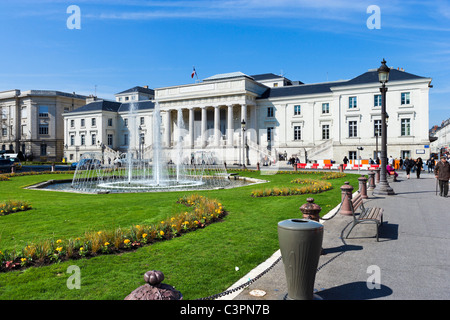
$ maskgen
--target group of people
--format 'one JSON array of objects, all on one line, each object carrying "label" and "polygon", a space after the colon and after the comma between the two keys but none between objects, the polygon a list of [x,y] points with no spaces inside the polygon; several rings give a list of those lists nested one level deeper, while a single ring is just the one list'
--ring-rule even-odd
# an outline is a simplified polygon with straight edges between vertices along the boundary
[{"label": "group of people", "polygon": [[[440,160],[436,162],[436,160],[431,156],[425,163],[428,169],[428,173],[434,172],[436,180],[439,185],[440,197],[448,197],[449,184],[450,176],[450,163],[447,161],[450,155],[445,154],[440,157]],[[404,160],[400,158],[399,164],[399,168],[404,168],[406,172],[407,179],[410,179],[410,173],[415,171],[417,178],[420,178],[421,173],[424,167],[424,162],[420,157],[414,160],[407,158]],[[393,174],[396,180],[398,175],[395,169],[395,165],[394,160],[392,156],[388,159],[388,163],[386,165],[386,170],[389,174]],[[348,159],[345,157],[343,160],[344,164],[348,162]],[[376,163],[379,164],[379,159],[377,159]]]}]

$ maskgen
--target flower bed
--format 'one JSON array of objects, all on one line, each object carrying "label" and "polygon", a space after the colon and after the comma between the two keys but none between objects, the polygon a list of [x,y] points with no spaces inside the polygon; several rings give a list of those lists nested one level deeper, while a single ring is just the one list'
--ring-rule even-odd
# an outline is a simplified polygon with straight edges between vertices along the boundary
[{"label": "flower bed", "polygon": [[11,200],[1,203],[0,204],[0,216],[2,216],[16,212],[29,210],[33,208],[32,207],[30,203],[23,201],[19,201]]},{"label": "flower bed", "polygon": [[283,196],[300,195],[304,194],[313,193],[313,194],[322,192],[327,191],[332,189],[331,183],[323,181],[318,180],[306,179],[296,179],[290,182],[293,183],[300,184],[304,186],[294,187],[277,187],[260,189],[252,191],[251,196],[254,197],[279,196]]},{"label": "flower bed", "polygon": [[20,251],[0,251],[0,272],[32,266],[38,266],[71,259],[77,259],[95,256],[101,254],[113,254],[131,250],[159,241],[168,240],[187,232],[202,228],[214,222],[221,220],[226,214],[221,203],[214,199],[210,199],[195,194],[188,197],[181,198],[176,202],[187,206],[189,211],[184,211],[170,218],[151,225],[135,225],[128,228],[120,228],[113,230],[87,231],[84,236],[74,239],[52,239],[28,245]]}]

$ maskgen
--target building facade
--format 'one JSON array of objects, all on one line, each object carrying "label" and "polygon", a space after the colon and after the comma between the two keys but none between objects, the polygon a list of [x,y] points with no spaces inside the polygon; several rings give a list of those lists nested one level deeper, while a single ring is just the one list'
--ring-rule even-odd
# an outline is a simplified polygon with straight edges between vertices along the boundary
[{"label": "building facade", "polygon": [[[375,159],[381,150],[381,96],[377,70],[373,69],[349,80],[311,84],[295,81],[269,73],[250,76],[239,72],[216,75],[195,83],[154,89],[154,97],[151,101],[135,98],[139,120],[144,124],[134,136],[140,135],[139,150],[150,149],[153,141],[152,133],[153,115],[156,105],[160,116],[162,142],[169,160],[176,160],[179,147],[192,151],[209,149],[215,152],[220,159],[230,164],[255,164],[277,161],[280,154],[297,157],[302,162],[333,160],[340,164],[345,156],[354,161],[358,156],[363,159]],[[391,68],[389,83],[387,83],[388,143],[387,155],[396,158],[427,158],[429,154],[428,98],[431,79]],[[106,145],[117,151],[125,151],[133,140],[126,121],[130,121],[129,103],[120,103],[119,98],[124,99],[124,94],[130,94],[131,89],[116,95],[115,107],[111,114],[97,106],[97,110],[92,112],[100,118],[113,119],[109,132],[96,132],[97,148]],[[81,145],[81,133],[77,127],[71,132],[66,130],[66,144],[70,140],[68,159],[79,160],[74,150]],[[66,115],[66,123],[81,117],[87,117],[89,104]]]},{"label": "building facade", "polygon": [[1,124],[0,145],[2,150],[11,150],[15,153],[21,152],[27,159],[37,161],[61,161],[64,153],[64,126],[62,114],[82,106],[86,104],[86,96],[79,95],[74,93],[67,93],[58,91],[42,90],[30,90],[26,91],[14,90],[0,92],[0,104]]},{"label": "building facade", "polygon": [[431,152],[439,154],[444,154],[449,152],[450,150],[450,119],[447,119],[441,123],[441,126],[436,126],[431,134],[434,140],[431,144]]},{"label": "building facade", "polygon": [[78,162],[83,154],[91,152],[108,152],[108,156],[104,161],[111,162],[121,154],[127,152],[130,147],[134,149],[134,156],[142,156],[143,152],[147,152],[152,143],[152,127],[154,103],[150,100],[154,98],[154,91],[145,87],[135,87],[116,94],[116,101],[109,101],[95,98],[87,100],[87,104],[63,115],[64,121],[65,158],[70,162]]},{"label": "building facade", "polygon": [[[248,76],[241,73],[222,74],[205,79],[200,83],[155,89],[155,100],[159,102],[163,115],[165,146],[171,149],[179,138],[173,136],[178,130],[178,118],[182,117],[188,139],[188,146],[195,148],[215,148],[228,163],[245,162],[254,164],[268,158],[274,161],[281,154],[298,157],[301,162],[329,159],[340,163],[345,156],[351,160],[359,156],[363,159],[375,159],[380,152],[381,134],[381,96],[377,70],[373,69],[350,80],[312,84],[307,84],[271,74]],[[429,157],[428,112],[428,98],[431,79],[414,75],[401,70],[391,69],[387,95],[388,129],[388,157],[399,158]],[[241,127],[241,122],[245,122],[245,131]],[[358,147],[364,148],[358,152]]]}]

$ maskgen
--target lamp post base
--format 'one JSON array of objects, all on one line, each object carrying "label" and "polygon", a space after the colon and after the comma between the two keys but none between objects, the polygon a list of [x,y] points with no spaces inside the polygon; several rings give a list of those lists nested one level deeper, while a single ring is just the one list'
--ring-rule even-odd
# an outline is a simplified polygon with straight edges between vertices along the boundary
[{"label": "lamp post base", "polygon": [[387,182],[384,182],[380,181],[376,186],[373,191],[373,194],[376,195],[395,195],[395,193],[393,189],[391,188]]}]

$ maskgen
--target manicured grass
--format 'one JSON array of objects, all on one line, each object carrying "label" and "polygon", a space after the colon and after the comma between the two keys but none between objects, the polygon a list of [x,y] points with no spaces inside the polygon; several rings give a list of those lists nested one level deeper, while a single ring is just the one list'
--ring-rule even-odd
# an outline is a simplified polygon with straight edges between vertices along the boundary
[{"label": "manicured grass", "polygon": [[[73,260],[42,267],[34,267],[23,270],[0,273],[0,299],[122,299],[143,283],[143,273],[153,269],[161,270],[165,275],[164,283],[172,285],[182,292],[184,299],[196,299],[221,292],[275,252],[278,248],[277,223],[285,219],[302,217],[298,207],[306,202],[306,198],[313,197],[322,208],[321,216],[340,203],[341,192],[339,188],[348,180],[356,190],[358,186],[357,175],[348,175],[343,178],[328,180],[333,186],[332,190],[312,195],[285,196],[257,198],[251,197],[251,191],[257,188],[291,186],[290,181],[296,178],[318,178],[318,175],[284,174],[262,176],[257,172],[239,172],[239,175],[269,180],[267,184],[224,190],[216,190],[197,192],[178,192],[92,195],[22,189],[23,186],[50,179],[68,179],[72,175],[46,175],[14,177],[9,181],[0,181],[0,201],[19,200],[30,202],[34,209],[0,217],[0,250],[13,249],[19,250],[30,243],[47,239],[65,239],[83,236],[86,231],[106,230],[140,224],[157,222],[183,210],[183,205],[175,203],[179,198],[186,194],[196,193],[219,200],[228,214],[222,221],[171,240],[157,243],[129,252],[118,255],[103,255],[88,259]],[[66,271],[71,264],[81,268],[81,289],[69,290],[65,284],[70,275]]]}]

